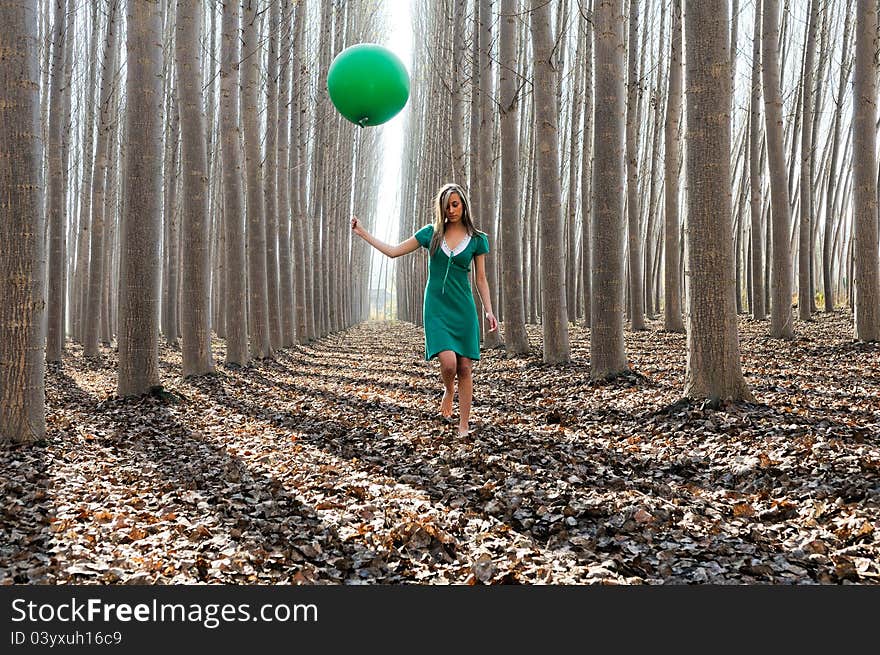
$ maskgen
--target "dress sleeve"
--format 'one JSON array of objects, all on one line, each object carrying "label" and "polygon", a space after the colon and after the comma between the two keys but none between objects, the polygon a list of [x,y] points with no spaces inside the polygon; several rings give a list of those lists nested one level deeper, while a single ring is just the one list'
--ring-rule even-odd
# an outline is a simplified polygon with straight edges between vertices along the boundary
[{"label": "dress sleeve", "polygon": [[485,254],[489,252],[489,245],[488,236],[484,233],[478,232],[476,236],[476,242],[474,248],[474,256],[479,255]]},{"label": "dress sleeve", "polygon": [[429,224],[423,227],[416,232],[414,236],[422,247],[429,248],[431,240],[433,236],[433,225]]}]

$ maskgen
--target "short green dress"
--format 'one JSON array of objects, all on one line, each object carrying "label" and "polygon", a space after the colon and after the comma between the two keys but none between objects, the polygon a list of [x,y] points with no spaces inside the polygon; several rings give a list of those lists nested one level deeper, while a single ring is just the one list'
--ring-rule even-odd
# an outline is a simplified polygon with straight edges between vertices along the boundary
[{"label": "short green dress", "polygon": [[[425,359],[430,360],[443,350],[452,350],[461,356],[476,360],[480,360],[479,341],[479,322],[469,278],[470,266],[474,256],[489,253],[488,237],[479,231],[463,238],[454,251],[450,251],[444,239],[433,256],[429,255],[428,278],[424,294]],[[422,247],[429,248],[433,234],[433,225],[428,224],[414,235]]]}]

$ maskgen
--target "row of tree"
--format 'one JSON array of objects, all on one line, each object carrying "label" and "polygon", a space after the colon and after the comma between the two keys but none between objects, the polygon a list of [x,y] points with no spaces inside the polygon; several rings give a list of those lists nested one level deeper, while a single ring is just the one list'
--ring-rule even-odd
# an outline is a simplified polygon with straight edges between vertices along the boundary
[{"label": "row of tree", "polygon": [[[686,288],[690,366],[688,394],[747,398],[741,379],[734,317],[747,307],[756,320],[768,318],[771,337],[794,337],[793,299],[800,319],[809,321],[820,298],[825,312],[847,303],[855,309],[854,337],[871,341],[880,338],[880,288],[878,280],[877,51],[877,2],[872,0],[783,3],[774,0],[701,2],[626,0],[586,3],[458,0],[438,3],[420,2],[414,32],[427,35],[417,47],[413,64],[416,78],[430,80],[410,115],[402,223],[404,234],[416,229],[437,179],[467,180],[476,214],[492,241],[498,297],[492,301],[504,323],[506,348],[512,355],[528,351],[524,324],[541,320],[545,362],[569,360],[568,323],[581,318],[591,329],[591,374],[599,379],[625,371],[624,320],[637,331],[662,308],[664,329],[683,332],[682,297]],[[417,322],[420,309],[420,263],[400,269],[397,281],[401,315]],[[740,35],[740,25],[750,26],[749,38]],[[716,372],[719,382],[702,380]],[[723,76],[727,88],[714,87]]]},{"label": "row of tree", "polygon": [[[773,0],[754,3],[752,48],[741,46],[738,27],[745,14],[734,1],[594,0],[592,6],[572,0],[419,0],[413,4],[413,83],[403,156],[399,232],[404,238],[430,219],[430,199],[440,183],[452,178],[469,188],[475,215],[492,239],[490,278],[510,354],[527,352],[526,322],[543,323],[545,362],[569,360],[568,322],[581,317],[591,326],[591,376],[604,379],[625,372],[624,320],[637,330],[663,306],[665,329],[682,331],[682,292],[687,289],[688,395],[718,398],[748,398],[740,367],[735,317],[745,300],[755,318],[763,319],[769,305],[771,336],[792,337],[793,252],[797,253],[799,318],[808,319],[820,287],[828,311],[841,290],[855,308],[855,337],[875,341],[880,333],[877,209],[877,0],[812,0],[805,16],[802,58],[795,54],[796,11]],[[226,364],[236,366],[346,327],[368,316],[372,259],[363,244],[351,245],[347,223],[353,207],[371,230],[387,217],[395,193],[368,184],[382,170],[379,130],[359,130],[334,113],[324,90],[332,56],[353,43],[379,40],[388,18],[374,1],[247,0],[216,3],[199,0],[44,0],[0,5],[0,76],[3,80],[0,177],[5,199],[0,238],[0,345],[0,441],[30,441],[45,433],[44,362],[60,366],[71,337],[90,358],[117,339],[119,395],[139,395],[159,387],[159,335],[182,349],[184,376],[212,372],[211,333],[226,340]],[[400,264],[394,277],[400,318],[420,322],[424,261],[413,256]],[[748,110],[735,112],[736,97],[748,97]]]}]

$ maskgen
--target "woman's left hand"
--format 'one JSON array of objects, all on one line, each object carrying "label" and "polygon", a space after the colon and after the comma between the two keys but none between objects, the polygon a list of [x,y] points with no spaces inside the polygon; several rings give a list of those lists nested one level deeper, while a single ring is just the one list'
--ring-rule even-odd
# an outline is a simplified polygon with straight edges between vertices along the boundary
[{"label": "woman's left hand", "polygon": [[495,331],[498,327],[498,323],[497,319],[494,314],[490,311],[485,314],[487,320],[489,324],[489,332]]}]

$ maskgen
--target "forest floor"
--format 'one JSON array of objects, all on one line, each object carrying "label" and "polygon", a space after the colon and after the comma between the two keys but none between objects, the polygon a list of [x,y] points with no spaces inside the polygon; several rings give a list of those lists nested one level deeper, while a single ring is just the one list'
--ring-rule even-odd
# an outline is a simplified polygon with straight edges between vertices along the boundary
[{"label": "forest floor", "polygon": [[715,408],[682,401],[686,339],[649,320],[649,331],[625,334],[632,374],[602,385],[589,382],[589,330],[571,326],[572,364],[545,366],[540,357],[540,328],[529,327],[531,354],[510,360],[501,349],[485,350],[475,369],[475,432],[463,439],[439,414],[440,390],[437,361],[424,362],[422,331],[408,323],[367,323],[242,369],[226,368],[223,341],[215,340],[216,376],[181,379],[179,350],[163,347],[160,355],[165,396],[123,400],[115,396],[115,352],[105,348],[103,363],[86,362],[72,345],[63,365],[47,371],[48,435],[39,445],[0,450],[0,483],[4,500],[0,522],[0,583],[51,584],[307,583],[798,584],[880,584],[880,345],[851,342],[851,314],[840,312],[796,325],[797,339],[787,342],[767,338],[768,323],[740,318],[744,373],[757,401]]}]

